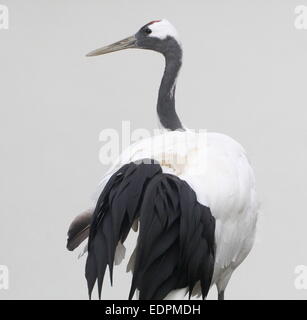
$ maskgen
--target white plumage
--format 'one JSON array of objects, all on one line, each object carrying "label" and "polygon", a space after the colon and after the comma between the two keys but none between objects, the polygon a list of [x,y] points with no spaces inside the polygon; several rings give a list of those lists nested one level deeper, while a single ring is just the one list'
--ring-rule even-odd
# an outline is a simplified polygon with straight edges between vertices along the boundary
[{"label": "white plumage", "polygon": [[[219,292],[224,291],[233,272],[247,256],[253,246],[258,212],[258,203],[256,195],[254,174],[247,157],[245,151],[241,145],[229,136],[217,133],[196,133],[188,130],[186,131],[166,131],[159,135],[139,141],[133,144],[123,152],[102,180],[97,191],[94,202],[103,189],[110,176],[124,164],[146,158],[151,158],[161,162],[164,173],[171,173],[186,181],[196,193],[198,201],[202,204],[209,207],[216,220],[215,240],[216,244],[216,257],[212,285],[216,284]],[[195,294],[201,295],[196,289]],[[177,291],[176,298],[178,298],[178,292],[186,291]]]},{"label": "white plumage", "polygon": [[162,40],[166,38],[168,36],[173,37],[178,42],[180,42],[178,33],[175,27],[166,19],[162,19],[162,20],[155,21],[149,25],[152,32],[149,36],[150,37],[158,38]]}]

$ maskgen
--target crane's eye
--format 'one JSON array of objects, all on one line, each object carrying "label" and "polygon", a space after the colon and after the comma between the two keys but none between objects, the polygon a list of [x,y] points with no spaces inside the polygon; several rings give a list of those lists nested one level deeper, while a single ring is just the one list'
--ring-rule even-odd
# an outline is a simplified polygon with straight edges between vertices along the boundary
[{"label": "crane's eye", "polygon": [[144,31],[144,33],[148,34],[152,33],[152,30],[149,28],[145,28]]}]

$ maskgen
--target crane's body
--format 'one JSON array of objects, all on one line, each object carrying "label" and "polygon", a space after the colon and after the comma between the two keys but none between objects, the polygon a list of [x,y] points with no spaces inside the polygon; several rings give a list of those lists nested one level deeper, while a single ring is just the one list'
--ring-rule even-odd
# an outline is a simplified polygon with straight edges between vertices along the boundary
[{"label": "crane's body", "polygon": [[[199,238],[206,253],[202,258],[209,261],[203,265],[193,253],[197,248],[189,248],[185,254],[190,257],[189,268],[181,267],[189,273],[188,279],[179,274],[165,288],[162,283],[150,294],[146,284],[144,287],[145,271],[140,270],[146,265],[146,257],[137,251],[142,251],[141,239],[150,240],[140,234],[135,254],[130,258],[129,269],[137,274],[133,282],[136,290],[143,287],[143,297],[183,298],[187,291],[205,297],[210,286],[217,285],[220,300],[224,298],[224,291],[233,272],[247,256],[253,246],[258,212],[258,204],[256,195],[254,174],[244,150],[241,145],[231,138],[223,134],[191,131],[183,127],[175,110],[175,92],[177,76],[181,65],[182,51],[176,30],[165,20],[151,22],[146,25],[133,37],[95,51],[89,55],[98,55],[135,46],[134,41],[142,48],[155,50],[163,54],[166,60],[166,66],[159,92],[157,109],[160,122],[165,129],[161,134],[145,139],[133,144],[122,153],[101,182],[98,191],[100,197],[96,199],[97,204],[91,224],[91,228],[98,230],[103,227],[103,219],[108,219],[104,211],[112,214],[111,193],[115,193],[120,201],[129,207],[133,205],[120,197],[125,188],[129,189],[130,177],[125,172],[127,165],[147,159],[155,160],[160,166],[150,178],[142,178],[141,173],[135,173],[144,184],[142,190],[144,194],[133,208],[146,206],[144,198],[154,202],[160,199],[159,191],[153,200],[146,193],[150,186],[151,180],[157,180],[170,185],[176,184],[181,187],[166,189],[167,197],[160,200],[167,202],[168,197],[173,199],[165,205],[166,211],[172,211],[173,203],[180,200],[184,194],[175,194],[173,190],[183,190],[190,195],[189,202],[206,215]],[[87,269],[90,292],[97,278],[101,285],[101,276],[96,268],[99,264],[97,245],[88,259]],[[126,233],[119,238],[116,253],[113,245],[106,245],[113,252],[115,261],[119,263],[123,257],[122,243],[125,239]],[[130,226],[136,230],[135,225],[140,224],[141,230],[151,231],[142,226],[142,220],[146,220],[146,209],[143,213],[135,212]],[[189,245],[181,243],[179,248],[169,251],[161,248],[163,258],[178,254]],[[193,239],[193,233],[198,234],[196,219],[189,223],[191,242]],[[111,241],[107,229],[100,234],[106,243]],[[175,246],[177,239],[184,238],[185,231],[175,231],[180,233],[172,240]],[[114,263],[110,256],[105,258],[102,279],[106,265]],[[159,226],[159,234],[163,236],[168,231]],[[186,261],[174,256],[170,261],[170,265],[175,261]],[[97,242],[94,234],[90,237],[89,244]],[[146,268],[150,271],[155,262],[154,258]],[[115,181],[119,175],[125,176],[127,180]],[[184,218],[177,217],[179,228]],[[196,271],[190,272],[195,259]],[[120,191],[116,190],[120,184],[125,185]],[[110,202],[110,206],[104,209],[105,202]],[[179,209],[183,211],[184,204],[180,204]],[[182,212],[178,215],[183,217],[187,213]],[[133,170],[142,171],[133,165]],[[169,265],[162,267],[161,261],[161,267],[164,271]],[[190,288],[181,287],[183,283]],[[86,217],[92,216],[91,211]],[[156,190],[153,186],[152,193]],[[152,37],[148,42],[148,37]],[[123,221],[123,217],[118,221]],[[142,258],[145,262],[141,263]]]},{"label": "crane's body", "polygon": [[[216,220],[215,238],[216,252],[214,271],[211,285],[216,284],[219,292],[224,291],[233,271],[246,257],[253,246],[258,212],[258,203],[256,194],[254,173],[250,165],[243,147],[229,136],[217,133],[207,132],[194,132],[188,130],[184,131],[166,131],[159,135],[145,139],[133,144],[123,152],[102,180],[97,191],[98,196],[109,179],[123,164],[147,158],[155,159],[162,165],[163,172],[173,174],[179,177],[190,185],[197,195],[198,202],[209,207]],[[200,291],[196,289],[195,293],[200,295]]]}]

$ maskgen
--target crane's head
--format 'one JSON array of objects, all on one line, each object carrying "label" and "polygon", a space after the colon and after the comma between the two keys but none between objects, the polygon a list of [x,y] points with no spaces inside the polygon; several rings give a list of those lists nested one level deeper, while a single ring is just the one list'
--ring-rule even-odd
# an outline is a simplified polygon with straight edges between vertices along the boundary
[{"label": "crane's head", "polygon": [[87,56],[96,56],[100,55],[130,48],[136,48],[153,50],[161,53],[168,56],[168,53],[174,53],[174,51],[179,50],[181,51],[180,43],[177,31],[174,27],[169,21],[164,19],[152,21],[143,26],[136,34],[107,46],[102,47],[87,54]]}]

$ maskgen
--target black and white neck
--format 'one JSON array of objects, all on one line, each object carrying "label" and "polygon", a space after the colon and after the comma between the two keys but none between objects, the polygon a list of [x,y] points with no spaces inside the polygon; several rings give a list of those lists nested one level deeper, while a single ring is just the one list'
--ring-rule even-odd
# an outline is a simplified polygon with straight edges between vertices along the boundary
[{"label": "black and white neck", "polygon": [[175,108],[175,98],[176,82],[182,62],[182,50],[177,31],[171,23],[165,19],[153,21],[143,26],[137,35],[139,46],[146,49],[150,49],[161,53],[165,58],[165,68],[158,95],[157,110],[159,120],[163,128],[170,130],[184,130]]},{"label": "black and white neck", "polygon": [[180,45],[175,39],[171,38],[166,41],[168,41],[167,50],[163,52],[165,59],[165,68],[158,95],[157,110],[159,120],[163,128],[174,131],[175,130],[184,130],[180,120],[176,112],[175,105],[175,99],[176,83],[179,72],[181,67],[182,61],[182,50]]}]

